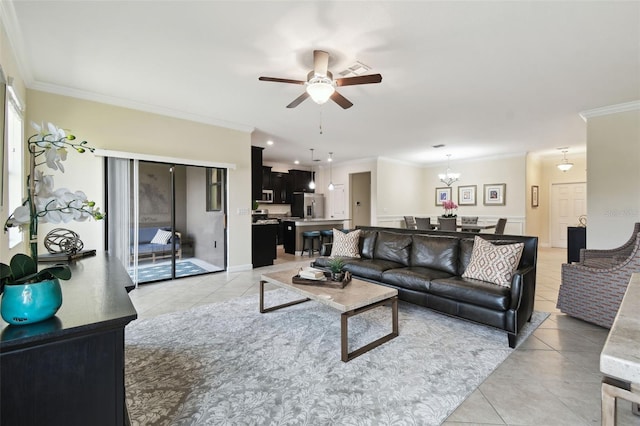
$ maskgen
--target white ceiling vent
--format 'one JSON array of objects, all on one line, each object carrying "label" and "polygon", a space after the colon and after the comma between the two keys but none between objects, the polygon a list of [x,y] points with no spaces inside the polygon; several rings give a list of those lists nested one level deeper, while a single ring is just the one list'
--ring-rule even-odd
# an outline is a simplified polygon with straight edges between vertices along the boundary
[{"label": "white ceiling vent", "polygon": [[371,70],[371,67],[360,62],[356,60],[356,63],[344,70],[339,73],[342,77],[365,75],[364,74]]}]

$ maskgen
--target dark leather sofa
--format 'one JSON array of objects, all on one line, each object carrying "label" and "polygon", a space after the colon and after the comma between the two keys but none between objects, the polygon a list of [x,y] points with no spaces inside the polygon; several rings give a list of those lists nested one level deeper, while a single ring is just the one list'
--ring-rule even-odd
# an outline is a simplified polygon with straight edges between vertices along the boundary
[{"label": "dark leather sofa", "polygon": [[[507,331],[509,346],[515,348],[518,333],[533,314],[536,279],[537,237],[485,234],[479,235],[495,244],[525,243],[519,266],[512,279],[511,288],[505,287],[479,280],[461,277],[470,261],[475,235],[463,232],[430,231],[372,227],[358,227],[361,231],[359,243],[360,258],[345,258],[345,270],[360,279],[396,288],[400,299],[444,313],[501,329]],[[323,247],[322,256],[312,262],[312,267],[327,270],[331,245]]]}]

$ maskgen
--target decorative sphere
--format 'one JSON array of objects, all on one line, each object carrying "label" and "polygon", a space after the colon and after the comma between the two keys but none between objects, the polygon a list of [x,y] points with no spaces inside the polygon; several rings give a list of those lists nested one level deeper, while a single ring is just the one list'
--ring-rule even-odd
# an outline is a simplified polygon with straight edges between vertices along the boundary
[{"label": "decorative sphere", "polygon": [[84,245],[80,239],[78,234],[70,230],[62,228],[55,228],[46,235],[44,242],[45,246],[50,253],[63,253],[71,255],[74,254],[83,249]]}]

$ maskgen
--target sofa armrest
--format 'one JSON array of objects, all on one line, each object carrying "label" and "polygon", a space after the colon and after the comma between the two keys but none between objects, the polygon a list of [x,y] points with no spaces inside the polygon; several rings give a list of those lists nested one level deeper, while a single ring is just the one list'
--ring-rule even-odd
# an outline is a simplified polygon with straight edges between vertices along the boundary
[{"label": "sofa armrest", "polygon": [[511,304],[510,309],[518,310],[523,303],[524,302],[531,303],[532,306],[535,295],[535,266],[528,266],[520,269],[516,270],[512,278],[511,287]]}]

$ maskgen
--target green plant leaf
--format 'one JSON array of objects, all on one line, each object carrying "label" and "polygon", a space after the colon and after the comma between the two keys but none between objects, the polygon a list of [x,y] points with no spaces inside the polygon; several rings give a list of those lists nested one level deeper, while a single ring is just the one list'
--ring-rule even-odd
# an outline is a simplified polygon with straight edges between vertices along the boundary
[{"label": "green plant leaf", "polygon": [[46,271],[48,272],[55,277],[62,280],[68,280],[71,278],[72,274],[70,268],[66,265],[55,265],[44,270],[40,272]]},{"label": "green plant leaf", "polygon": [[11,269],[8,264],[0,263],[0,281],[2,281],[6,279],[10,279],[11,275],[12,277],[11,270]]},{"label": "green plant leaf", "polygon": [[10,264],[11,272],[14,279],[17,280],[23,277],[31,275],[37,272],[37,266],[34,260],[30,256],[23,254],[17,254],[12,257]]}]

